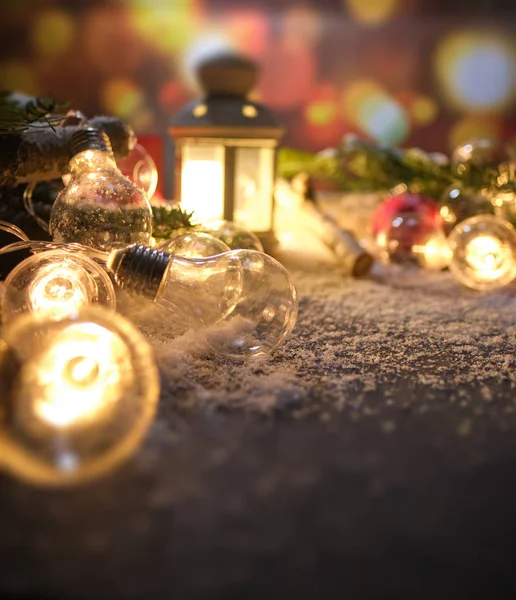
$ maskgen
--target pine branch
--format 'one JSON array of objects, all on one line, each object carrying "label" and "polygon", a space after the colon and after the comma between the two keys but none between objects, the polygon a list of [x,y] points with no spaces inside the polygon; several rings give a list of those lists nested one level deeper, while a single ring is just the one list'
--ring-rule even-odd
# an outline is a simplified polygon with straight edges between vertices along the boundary
[{"label": "pine branch", "polygon": [[185,211],[179,207],[163,207],[152,207],[153,217],[153,235],[156,239],[161,240],[169,239],[177,235],[182,230],[186,231],[195,227],[192,221],[193,213]]}]

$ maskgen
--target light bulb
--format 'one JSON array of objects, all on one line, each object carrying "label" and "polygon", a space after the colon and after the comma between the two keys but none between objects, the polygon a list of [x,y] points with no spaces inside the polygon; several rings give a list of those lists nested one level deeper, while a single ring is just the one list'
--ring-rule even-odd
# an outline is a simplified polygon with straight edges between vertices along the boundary
[{"label": "light bulb", "polygon": [[466,220],[458,224],[452,231],[448,239],[452,255],[449,268],[458,280],[468,287],[479,290],[489,290],[505,286],[513,280],[516,275],[516,232],[510,223],[499,217],[487,214],[481,214]]},{"label": "light bulb", "polygon": [[22,479],[41,485],[65,485],[83,482],[106,473],[126,460],[137,448],[154,417],[159,393],[159,379],[151,350],[145,340],[131,323],[118,314],[99,307],[88,307],[72,316],[59,320],[53,320],[40,313],[22,315],[5,329],[0,356],[0,372],[2,379],[0,390],[0,465]]},{"label": "light bulb", "polygon": [[201,232],[191,232],[165,241],[158,245],[158,249],[175,255],[190,258],[200,258],[217,255],[231,250],[223,241],[210,234]]},{"label": "light bulb", "polygon": [[287,270],[277,261],[268,255],[250,250],[235,250],[207,258],[189,259],[142,246],[133,246],[123,250],[113,251],[106,262],[116,281],[121,287],[148,297],[167,309],[191,329],[206,328],[207,340],[214,352],[237,359],[267,355],[281,344],[294,327],[297,315],[297,295],[295,287]]},{"label": "light bulb", "polygon": [[253,232],[249,231],[233,222],[224,220],[215,220],[206,222],[201,226],[201,230],[212,235],[225,243],[231,250],[244,249],[255,250],[259,252],[265,251],[259,238]]},{"label": "light bulb", "polygon": [[441,270],[447,267],[451,259],[451,252],[448,241],[443,232],[439,232],[426,240],[424,244],[417,244],[412,247],[413,252],[422,267],[429,270]]},{"label": "light bulb", "polygon": [[108,137],[102,132],[88,128],[78,130],[72,137],[70,144],[72,156],[70,163],[71,176],[69,182],[56,199],[52,208],[50,223],[50,231],[54,241],[58,243],[76,242],[96,249],[108,251],[115,248],[121,248],[133,243],[150,244],[152,232],[152,210],[146,194],[120,172],[115,162]]},{"label": "light bulb", "polygon": [[4,294],[2,300],[2,320],[7,323],[20,313],[27,312],[44,312],[53,318],[59,318],[90,304],[100,304],[112,309],[115,309],[115,292],[113,284],[103,267],[84,254],[70,252],[63,250],[50,250],[33,255],[18,264],[9,274],[4,283]]},{"label": "light bulb", "polygon": [[156,190],[158,182],[158,172],[157,167],[152,157],[146,149],[141,144],[136,144],[128,156],[118,160],[117,165],[121,172],[126,176],[140,188],[143,189],[149,199],[152,198]]}]

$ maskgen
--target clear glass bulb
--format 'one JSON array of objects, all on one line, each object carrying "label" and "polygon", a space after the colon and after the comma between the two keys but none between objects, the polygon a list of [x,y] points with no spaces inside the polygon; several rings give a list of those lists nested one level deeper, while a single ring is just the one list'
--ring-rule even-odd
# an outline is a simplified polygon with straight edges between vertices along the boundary
[{"label": "clear glass bulb", "polygon": [[256,234],[243,228],[232,221],[219,220],[205,222],[202,226],[201,230],[212,235],[225,243],[231,250],[242,249],[254,250],[260,252],[264,252],[263,246]]},{"label": "clear glass bulb", "polygon": [[488,290],[503,287],[512,281],[516,275],[516,232],[510,223],[499,217],[487,214],[481,214],[466,220],[458,224],[451,232],[448,239],[452,256],[449,266],[450,270],[459,281],[468,287],[479,290]]},{"label": "clear glass bulb", "polygon": [[442,231],[430,237],[422,244],[413,246],[412,249],[421,267],[430,270],[442,270],[449,265],[451,258],[451,252],[447,238]]},{"label": "clear glass bulb", "polygon": [[118,160],[117,165],[121,172],[126,176],[140,188],[143,189],[149,199],[152,198],[157,189],[158,179],[158,169],[152,157],[146,149],[141,144],[136,144],[128,156]]},{"label": "clear glass bulb", "polygon": [[67,185],[58,196],[52,208],[50,223],[50,231],[54,241],[58,243],[76,243],[107,251],[135,243],[150,244],[152,232],[152,210],[146,194],[120,172],[115,162],[107,135],[94,129],[81,129],[72,136],[71,144],[72,158],[70,162],[71,177]]},{"label": "clear glass bulb", "polygon": [[9,274],[4,283],[4,294],[2,300],[2,320],[7,323],[22,312],[45,312],[50,318],[60,318],[91,304],[101,304],[111,309],[115,308],[116,300],[114,286],[104,268],[86,255],[62,250],[51,250],[36,254],[19,263]]},{"label": "clear glass bulb", "polygon": [[118,314],[99,307],[88,307],[73,316],[56,321],[37,313],[22,315],[5,329],[0,354],[0,372],[3,384],[0,389],[0,465],[22,479],[38,485],[66,485],[80,483],[105,474],[123,462],[136,450],[154,418],[159,394],[159,379],[152,352],[146,341],[131,323]]},{"label": "clear glass bulb", "polygon": [[298,305],[296,289],[288,272],[280,263],[268,255],[250,250],[235,250],[207,258],[191,259],[177,256],[154,249],[137,246],[112,252],[106,263],[121,287],[148,297],[169,310],[188,327],[195,329],[206,328],[206,338],[212,349],[219,354],[237,359],[266,355],[279,346],[292,330],[296,322]]},{"label": "clear glass bulb", "polygon": [[217,255],[231,250],[224,242],[210,234],[201,232],[191,232],[166,241],[158,245],[158,249],[175,255],[190,258],[200,258]]}]

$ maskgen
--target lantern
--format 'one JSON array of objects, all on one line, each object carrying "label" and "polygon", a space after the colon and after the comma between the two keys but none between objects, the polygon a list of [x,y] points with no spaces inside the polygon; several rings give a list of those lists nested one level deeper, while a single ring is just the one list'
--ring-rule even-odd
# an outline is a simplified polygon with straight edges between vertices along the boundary
[{"label": "lantern", "polygon": [[247,96],[258,80],[259,67],[249,59],[234,54],[221,54],[210,58],[199,65],[196,74],[205,98],[190,103],[175,116],[169,126],[169,131],[175,143],[176,168],[175,173],[176,196],[185,210],[194,212],[194,217],[201,222],[223,219],[231,221],[257,234],[266,247],[274,244],[273,221],[273,192],[277,144],[284,131],[270,110],[261,104],[249,100]]}]

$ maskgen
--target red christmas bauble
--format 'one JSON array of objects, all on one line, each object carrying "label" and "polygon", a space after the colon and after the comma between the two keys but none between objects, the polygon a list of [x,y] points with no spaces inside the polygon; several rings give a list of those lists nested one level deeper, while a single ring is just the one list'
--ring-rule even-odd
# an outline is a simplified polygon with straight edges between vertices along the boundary
[{"label": "red christmas bauble", "polygon": [[439,207],[433,199],[417,194],[405,193],[387,199],[377,207],[371,218],[370,226],[371,232],[375,239],[381,256],[385,261],[401,263],[414,261],[414,248],[425,244],[433,237],[442,233],[443,225]]}]

